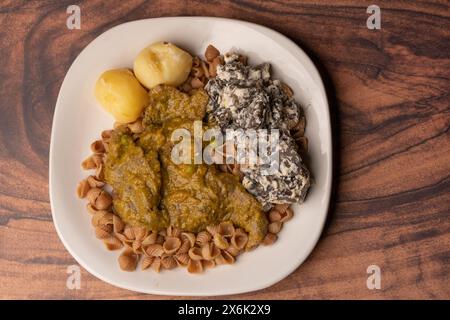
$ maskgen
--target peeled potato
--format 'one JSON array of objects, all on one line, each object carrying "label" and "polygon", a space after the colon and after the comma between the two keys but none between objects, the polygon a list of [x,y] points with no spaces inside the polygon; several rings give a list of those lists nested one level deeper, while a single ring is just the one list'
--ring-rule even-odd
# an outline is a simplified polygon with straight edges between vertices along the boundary
[{"label": "peeled potato", "polygon": [[146,87],[150,89],[160,84],[165,84],[175,86],[182,84],[187,78],[191,70],[193,58],[189,53],[168,42],[157,42],[144,49],[139,53],[134,62],[134,72],[139,81]]},{"label": "peeled potato", "polygon": [[97,81],[95,87],[95,95],[100,104],[109,112],[113,115],[117,122],[126,123],[135,121],[140,115],[144,107],[148,105],[149,101],[149,97],[147,92],[129,69],[115,69],[104,72]]}]

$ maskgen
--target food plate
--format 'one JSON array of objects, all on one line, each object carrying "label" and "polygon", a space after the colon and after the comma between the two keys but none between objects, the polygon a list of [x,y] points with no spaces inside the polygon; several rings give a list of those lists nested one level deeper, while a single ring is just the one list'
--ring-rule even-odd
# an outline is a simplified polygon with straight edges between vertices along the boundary
[{"label": "food plate", "polygon": [[[62,84],[56,104],[51,138],[49,178],[51,207],[56,230],[64,245],[81,266],[97,277],[116,286],[134,291],[153,294],[195,296],[237,294],[265,288],[279,281],[291,273],[306,259],[319,239],[327,214],[331,188],[332,170],[332,149],[330,119],[325,91],[319,74],[311,61],[301,49],[284,36],[268,28],[254,24],[235,20],[204,17],[175,17],[139,20],[117,26],[100,35],[85,48],[74,61]],[[104,250],[103,244],[95,238],[84,203],[76,197],[75,190],[77,183],[85,177],[79,165],[89,154],[89,144],[96,139],[101,131],[112,127],[114,119],[102,109],[95,100],[93,89],[98,76],[105,70],[127,66],[131,67],[138,52],[147,45],[160,40],[170,41],[196,54],[201,54],[208,44],[213,43],[220,51],[235,50],[248,56],[253,65],[264,61],[271,62],[274,78],[280,78],[294,89],[295,97],[305,111],[307,123],[306,135],[309,140],[309,165],[314,181],[304,204],[292,206],[296,215],[283,228],[279,239],[273,246],[261,247],[241,256],[236,264],[212,269],[201,275],[191,275],[180,269],[167,272],[155,273],[148,271],[122,272],[117,265],[117,253]]]}]

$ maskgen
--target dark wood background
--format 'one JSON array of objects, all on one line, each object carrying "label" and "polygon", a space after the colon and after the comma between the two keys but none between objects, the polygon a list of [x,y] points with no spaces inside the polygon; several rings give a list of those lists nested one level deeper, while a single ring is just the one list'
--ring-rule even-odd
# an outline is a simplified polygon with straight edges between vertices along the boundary
[{"label": "dark wood background", "polygon": [[[450,298],[450,106],[450,7],[448,1],[362,1],[348,0],[326,1],[139,1],[32,1],[2,0],[0,7],[0,284],[0,298],[68,298],[140,298],[159,299],[164,297],[138,294],[111,286],[82,271],[81,290],[66,289],[67,266],[76,263],[59,240],[52,222],[48,192],[48,156],[52,118],[57,95],[64,76],[75,57],[95,37],[110,28],[123,22],[150,17],[188,15],[219,16],[256,22],[282,32],[307,51],[319,68],[326,84],[333,118],[335,146],[335,164],[334,193],[328,222],[320,241],[309,259],[286,279],[265,290],[229,297],[247,299],[341,299],[345,298],[368,299]],[[380,265],[382,275],[382,290],[368,290],[366,268],[372,264]],[[381,30],[368,30],[366,7],[374,2],[381,7]],[[81,30],[68,30],[66,9],[71,3],[81,6]]]}]

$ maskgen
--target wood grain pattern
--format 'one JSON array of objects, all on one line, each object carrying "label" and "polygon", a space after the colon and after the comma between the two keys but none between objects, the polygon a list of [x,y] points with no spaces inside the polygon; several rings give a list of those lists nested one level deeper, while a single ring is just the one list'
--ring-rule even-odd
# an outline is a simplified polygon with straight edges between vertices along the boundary
[{"label": "wood grain pattern", "polygon": [[[326,1],[174,1],[8,1],[0,4],[0,236],[0,298],[39,299],[145,298],[160,299],[165,297],[138,294],[111,286],[82,271],[82,290],[68,290],[66,268],[75,262],[59,241],[52,222],[48,194],[48,156],[52,117],[58,91],[64,76],[75,57],[95,37],[111,27],[124,22],[148,17],[190,15],[220,16],[256,22],[282,32],[306,50],[318,66],[326,83],[334,126],[335,164],[334,194],[327,225],[317,247],[305,263],[286,279],[265,290],[226,298],[255,299],[344,299],[417,298],[450,299],[450,96],[450,7],[448,1],[360,1],[350,0]],[[82,30],[68,30],[65,25],[67,6],[75,3],[81,6]],[[382,9],[382,30],[366,29],[366,8],[374,2]],[[382,290],[368,290],[366,268],[372,264],[380,265],[382,272]]]}]

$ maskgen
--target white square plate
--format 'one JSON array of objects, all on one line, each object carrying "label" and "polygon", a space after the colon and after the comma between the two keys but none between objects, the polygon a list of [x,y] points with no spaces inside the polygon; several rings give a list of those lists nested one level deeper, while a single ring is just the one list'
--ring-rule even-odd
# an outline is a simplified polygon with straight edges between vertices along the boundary
[{"label": "white square plate", "polygon": [[[67,249],[83,267],[95,276],[116,286],[139,292],[168,295],[219,295],[243,293],[267,287],[279,281],[295,270],[308,256],[318,240],[326,218],[330,195],[332,171],[332,150],[329,112],[325,91],[319,74],[311,61],[303,51],[283,35],[262,26],[235,20],[204,17],[175,17],[140,20],[126,23],[112,28],[95,39],[76,58],[66,75],[58,96],[54,115],[50,151],[50,195],[53,218],[58,234]],[[76,198],[76,186],[87,174],[81,170],[80,164],[90,153],[89,147],[91,142],[99,138],[101,131],[112,127],[113,119],[96,102],[93,93],[94,84],[100,74],[107,69],[126,67],[132,67],[133,61],[140,50],[150,44],[162,40],[172,42],[193,53],[201,55],[209,43],[215,45],[222,53],[235,49],[247,55],[251,64],[267,61],[271,63],[274,77],[281,79],[293,88],[296,98],[305,110],[307,122],[306,135],[309,141],[310,168],[315,181],[304,204],[294,206],[295,216],[283,228],[276,243],[268,247],[261,247],[240,256],[234,265],[221,266],[197,275],[189,274],[184,268],[156,273],[149,271],[124,272],[119,269],[117,261],[118,252],[107,251],[102,242],[96,239],[84,202]]]}]

